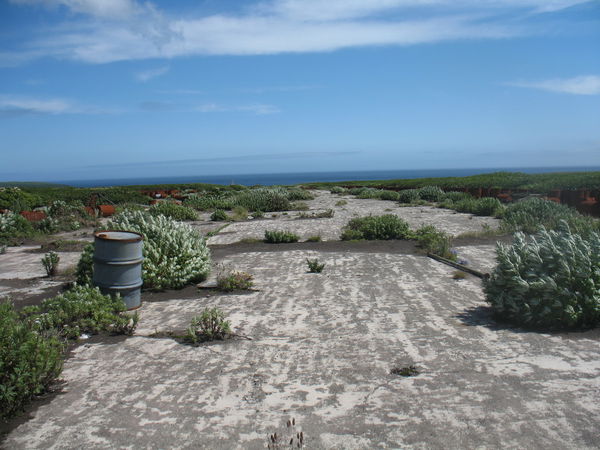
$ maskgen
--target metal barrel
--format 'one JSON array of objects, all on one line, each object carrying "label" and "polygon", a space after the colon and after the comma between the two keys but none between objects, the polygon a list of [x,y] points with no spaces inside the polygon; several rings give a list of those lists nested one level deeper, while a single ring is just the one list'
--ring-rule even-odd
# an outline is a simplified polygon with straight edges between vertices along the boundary
[{"label": "metal barrel", "polygon": [[100,231],[95,233],[95,247],[93,261],[93,284],[101,289],[101,293],[113,295],[119,293],[128,310],[137,309],[141,304],[142,268],[143,257],[142,252],[143,236],[138,233],[127,231]]}]

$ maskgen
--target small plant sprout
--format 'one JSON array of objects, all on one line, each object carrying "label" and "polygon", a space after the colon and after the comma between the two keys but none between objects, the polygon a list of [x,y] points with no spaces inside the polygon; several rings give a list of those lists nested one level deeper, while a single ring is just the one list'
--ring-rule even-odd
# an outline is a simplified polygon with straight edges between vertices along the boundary
[{"label": "small plant sprout", "polygon": [[47,276],[51,277],[56,275],[60,258],[56,252],[50,251],[44,255],[41,261],[47,274]]},{"label": "small plant sprout", "polygon": [[310,273],[321,273],[325,267],[325,263],[320,263],[318,259],[314,259],[312,260],[307,258],[306,260],[309,270]]},{"label": "small plant sprout", "polygon": [[186,333],[185,340],[193,344],[201,342],[216,340],[223,340],[229,338],[232,334],[229,321],[225,320],[225,316],[221,309],[216,308],[206,308],[200,315],[193,317]]},{"label": "small plant sprout", "polygon": [[400,367],[395,367],[390,370],[390,373],[394,375],[398,375],[404,377],[410,377],[418,375],[420,373],[418,368],[414,365],[408,365],[410,366]]}]

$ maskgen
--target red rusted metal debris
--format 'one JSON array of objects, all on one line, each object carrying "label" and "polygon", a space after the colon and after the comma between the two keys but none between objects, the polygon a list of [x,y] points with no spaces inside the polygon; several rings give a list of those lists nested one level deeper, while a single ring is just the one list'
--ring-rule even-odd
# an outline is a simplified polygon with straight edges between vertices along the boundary
[{"label": "red rusted metal debris", "polygon": [[42,220],[46,218],[47,216],[45,212],[41,211],[24,211],[20,212],[21,217],[22,216],[26,219],[31,222],[37,222]]}]

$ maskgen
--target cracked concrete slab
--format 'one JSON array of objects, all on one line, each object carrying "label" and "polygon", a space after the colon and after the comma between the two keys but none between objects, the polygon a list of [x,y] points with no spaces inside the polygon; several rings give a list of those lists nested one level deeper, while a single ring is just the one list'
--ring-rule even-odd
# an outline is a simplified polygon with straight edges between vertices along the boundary
[{"label": "cracked concrete slab", "polygon": [[[257,291],[235,294],[199,292],[196,296],[146,302],[140,310],[140,326],[133,337],[104,339],[77,346],[65,363],[63,391],[35,409],[31,418],[12,430],[2,444],[8,448],[266,448],[267,435],[276,431],[286,434],[285,423],[292,416],[305,437],[305,448],[371,449],[378,448],[597,448],[600,437],[600,360],[598,356],[599,331],[560,334],[530,333],[497,325],[489,315],[478,278],[452,279],[454,269],[422,256],[402,254],[295,251],[229,254],[222,262],[255,275]],[[250,337],[189,347],[169,338],[148,337],[156,331],[184,330],[192,316],[208,306],[219,306],[228,316],[236,333]],[[307,274],[305,259],[317,257],[327,264],[322,274]],[[417,366],[421,374],[407,378],[390,374],[391,367]]]}]

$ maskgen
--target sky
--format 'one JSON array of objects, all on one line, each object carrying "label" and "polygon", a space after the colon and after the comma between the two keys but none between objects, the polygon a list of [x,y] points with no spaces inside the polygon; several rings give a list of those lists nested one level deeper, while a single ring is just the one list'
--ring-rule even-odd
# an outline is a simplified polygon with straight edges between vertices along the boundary
[{"label": "sky", "polygon": [[111,0],[0,0],[0,181],[41,181],[261,173],[462,168],[600,166],[600,0],[207,0],[167,1]]}]

